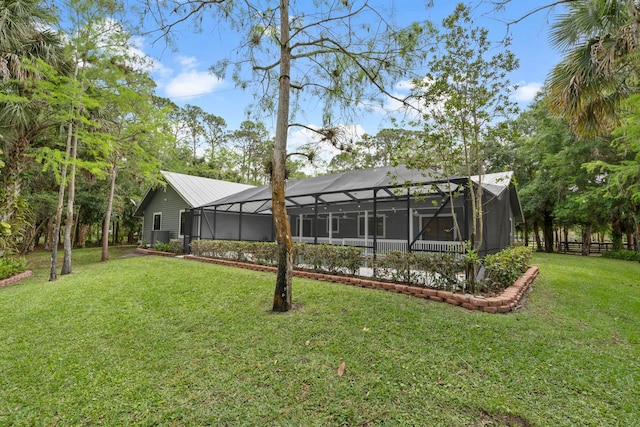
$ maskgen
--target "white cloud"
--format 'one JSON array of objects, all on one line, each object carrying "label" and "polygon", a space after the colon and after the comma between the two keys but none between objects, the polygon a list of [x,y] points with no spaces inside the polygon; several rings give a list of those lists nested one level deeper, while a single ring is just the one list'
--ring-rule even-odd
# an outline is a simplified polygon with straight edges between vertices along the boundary
[{"label": "white cloud", "polygon": [[168,81],[164,86],[166,94],[170,97],[193,98],[210,93],[225,83],[222,80],[205,71],[188,70],[179,73]]},{"label": "white cloud", "polygon": [[177,59],[178,63],[184,67],[186,69],[194,69],[197,64],[197,58],[188,56],[184,56],[180,55]]},{"label": "white cloud", "polygon": [[512,97],[515,101],[520,102],[529,102],[533,100],[537,94],[543,87],[542,83],[536,82],[533,82],[525,84],[521,84],[513,94]]},{"label": "white cloud", "polygon": [[186,56],[180,55],[175,58],[175,62],[179,65],[181,71],[175,74],[174,70],[163,66],[157,62],[155,70],[159,75],[158,86],[163,89],[167,97],[174,98],[189,99],[210,93],[224,85],[224,81],[213,75],[207,71],[197,69],[199,64],[197,58],[190,56]]}]

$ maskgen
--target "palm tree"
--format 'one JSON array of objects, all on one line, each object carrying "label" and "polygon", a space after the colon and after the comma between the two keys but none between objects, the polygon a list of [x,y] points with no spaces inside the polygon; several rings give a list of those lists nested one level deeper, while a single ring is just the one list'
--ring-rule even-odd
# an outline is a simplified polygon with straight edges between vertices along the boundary
[{"label": "palm tree", "polygon": [[33,59],[37,58],[42,59],[52,65],[60,62],[59,39],[56,33],[48,28],[53,19],[52,15],[36,0],[3,0],[0,6],[0,80],[15,79],[26,80],[29,76],[29,72],[21,66],[23,58]]},{"label": "palm tree", "polygon": [[0,4],[0,85],[3,94],[7,96],[0,99],[0,133],[3,137],[0,141],[4,152],[6,165],[2,172],[3,191],[0,192],[0,220],[10,222],[16,211],[16,203],[22,191],[22,175],[29,161],[27,154],[33,140],[45,129],[52,124],[45,123],[40,112],[42,106],[30,96],[29,82],[42,77],[33,65],[40,59],[50,66],[61,69],[65,61],[58,35],[48,27],[54,19],[38,0],[3,0]]},{"label": "palm tree", "polygon": [[633,0],[585,0],[571,2],[567,5],[568,10],[553,26],[551,33],[551,43],[566,53],[565,59],[552,70],[548,83],[549,94],[547,98],[551,111],[567,120],[578,135],[589,136],[606,133],[612,130],[618,122],[617,112],[620,102],[638,89],[637,69],[638,63],[634,54],[638,52],[640,3]]}]

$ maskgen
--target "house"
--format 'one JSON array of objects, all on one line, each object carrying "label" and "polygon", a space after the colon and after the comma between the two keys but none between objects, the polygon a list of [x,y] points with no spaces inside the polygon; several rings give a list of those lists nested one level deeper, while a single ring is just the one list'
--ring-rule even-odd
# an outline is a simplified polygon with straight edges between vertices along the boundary
[{"label": "house", "polygon": [[167,242],[171,239],[183,239],[186,233],[187,220],[192,209],[253,187],[248,185],[176,173],[161,171],[165,185],[149,189],[144,196],[134,215],[143,217],[142,241],[152,244],[159,242]]},{"label": "house", "polygon": [[[286,186],[286,203],[294,241],[300,242],[360,246],[374,255],[392,250],[411,251],[464,252],[464,242],[472,237],[473,221],[471,192],[482,191],[483,232],[476,237],[482,240],[479,251],[481,256],[504,249],[514,240],[515,225],[524,221],[518,194],[513,182],[513,172],[508,172],[471,177],[444,176],[434,171],[409,169],[401,165],[352,171],[288,182]],[[274,240],[273,226],[271,220],[271,191],[269,186],[251,188],[203,204],[192,209],[186,220],[188,224],[184,233],[185,247],[194,239]]]}]

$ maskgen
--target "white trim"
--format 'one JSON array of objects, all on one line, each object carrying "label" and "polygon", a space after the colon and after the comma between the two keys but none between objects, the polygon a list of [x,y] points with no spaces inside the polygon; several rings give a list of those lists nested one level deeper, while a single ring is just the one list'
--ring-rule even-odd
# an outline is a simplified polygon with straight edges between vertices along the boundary
[{"label": "white trim", "polygon": [[[314,218],[308,217],[303,216],[305,215],[301,215],[299,216],[298,227],[298,240],[301,241],[303,237],[312,237],[313,234]],[[305,224],[309,224],[309,236],[306,236],[304,233]]]},{"label": "white trim", "polygon": [[[327,216],[326,225],[326,231],[329,235],[331,237],[333,233],[339,233],[340,225],[340,217],[338,216],[333,216],[330,212],[328,218]],[[336,227],[334,230],[333,227],[330,228],[329,224],[332,224],[335,219],[336,223]]]},{"label": "white trim", "polygon": [[[204,212],[200,212],[202,213],[198,216],[197,217],[197,225],[196,227],[198,238],[201,238],[202,234],[202,226],[201,228],[202,222],[202,218],[205,214]],[[193,231],[193,218],[194,218],[192,214],[192,233]],[[192,238],[193,240],[193,236],[192,234]]]},{"label": "white trim", "polygon": [[[158,231],[162,230],[162,212],[154,212],[152,215],[152,228],[151,226],[152,231]],[[155,226],[155,218],[157,214],[160,218],[159,224],[159,228],[156,229]]]},{"label": "white trim", "polygon": [[[360,223],[361,218],[364,219],[364,227],[368,232],[369,225],[369,219],[373,220],[373,213],[367,213],[365,214],[358,214],[357,221],[357,229],[358,237],[367,239],[370,235],[367,233],[367,237],[361,228]],[[385,238],[386,234],[386,215],[378,213],[377,216],[378,218],[382,218],[382,234],[377,234],[376,238]],[[373,237],[373,235],[370,236]]]},{"label": "white trim", "polygon": [[415,236],[414,229],[414,216],[413,218],[414,209],[409,207],[408,212],[408,217],[409,227],[408,231],[409,235],[408,234],[409,241],[413,241]]},{"label": "white trim", "polygon": [[510,242],[513,242],[515,239],[515,227],[513,217],[510,211],[509,218],[509,226],[510,238]]}]

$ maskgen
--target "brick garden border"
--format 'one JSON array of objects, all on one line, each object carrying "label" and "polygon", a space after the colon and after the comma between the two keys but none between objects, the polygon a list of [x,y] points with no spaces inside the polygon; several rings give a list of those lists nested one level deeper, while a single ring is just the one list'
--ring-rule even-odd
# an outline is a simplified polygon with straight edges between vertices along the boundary
[{"label": "brick garden border", "polygon": [[27,270],[23,272],[5,279],[0,280],[0,288],[3,287],[8,286],[21,280],[25,278],[29,277],[33,275],[33,271],[29,270]]},{"label": "brick garden border", "polygon": [[[298,277],[351,285],[400,293],[462,307],[471,310],[475,310],[490,313],[507,313],[519,307],[524,294],[539,273],[539,268],[534,266],[529,268],[526,272],[501,294],[495,297],[482,298],[440,290],[374,280],[367,278],[343,276],[300,270],[293,270],[293,276]],[[277,272],[277,267],[267,266],[230,260],[184,255],[184,259],[236,267],[266,272]],[[176,254],[138,248],[139,253],[175,257]]]}]

